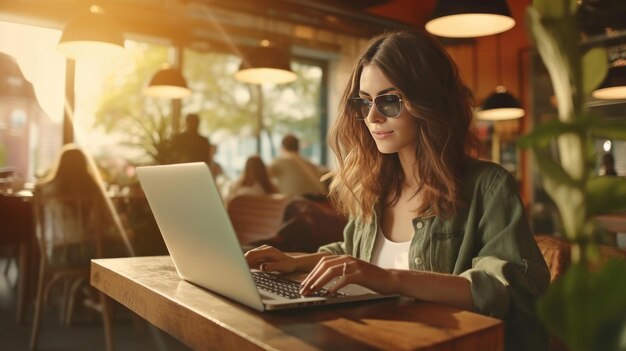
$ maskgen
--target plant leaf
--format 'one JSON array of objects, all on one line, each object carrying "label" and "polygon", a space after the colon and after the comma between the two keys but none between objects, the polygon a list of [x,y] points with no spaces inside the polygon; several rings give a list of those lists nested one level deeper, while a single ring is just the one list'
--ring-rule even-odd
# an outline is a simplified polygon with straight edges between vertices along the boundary
[{"label": "plant leaf", "polygon": [[553,119],[542,123],[535,126],[533,131],[518,139],[518,145],[523,148],[527,148],[532,146],[543,147],[547,146],[551,140],[561,134],[569,132],[578,132],[579,129],[577,125],[570,123],[565,123],[557,119]]},{"label": "plant leaf", "polygon": [[589,180],[586,187],[587,197],[588,215],[590,216],[609,213],[614,211],[626,209],[626,178],[607,176],[597,176]]},{"label": "plant leaf", "polygon": [[539,300],[537,305],[539,317],[551,333],[561,339],[566,341],[571,351],[602,350],[599,348],[593,349],[592,345],[603,345],[602,340],[598,340],[600,336],[608,342],[618,342],[621,329],[626,320],[626,280],[622,278],[626,275],[626,261],[615,259],[607,262],[599,271],[591,272],[581,264],[573,264],[563,276],[551,284],[546,294]]},{"label": "plant leaf", "polygon": [[[567,58],[568,52],[565,47],[564,38],[559,38],[559,34],[557,28],[558,21],[552,21],[551,27],[546,26],[539,11],[533,7],[528,7],[526,13],[527,22],[535,45],[549,74],[557,100],[559,115],[559,119],[570,121],[574,118],[575,114],[572,86],[569,78],[574,76]],[[544,3],[543,6],[547,6],[541,11],[558,11]],[[557,4],[561,1],[553,1]],[[545,23],[550,23],[547,19]]]},{"label": "plant leaf", "polygon": [[576,186],[575,182],[565,171],[560,164],[553,160],[553,158],[545,151],[538,148],[533,148],[533,153],[535,157],[536,162],[539,168],[542,175],[543,176],[548,178],[552,181],[558,184],[566,184],[570,186]]},{"label": "plant leaf", "polygon": [[595,119],[589,123],[587,129],[590,133],[599,138],[609,139],[626,140],[626,121],[622,120],[605,120]]},{"label": "plant leaf", "polygon": [[608,66],[606,49],[597,47],[588,51],[582,58],[582,63],[581,67],[582,71],[582,84],[584,96],[588,96],[600,85],[607,73]]},{"label": "plant leaf", "polygon": [[543,17],[563,17],[568,9],[566,5],[565,1],[545,0],[534,0],[532,5],[534,6]]}]

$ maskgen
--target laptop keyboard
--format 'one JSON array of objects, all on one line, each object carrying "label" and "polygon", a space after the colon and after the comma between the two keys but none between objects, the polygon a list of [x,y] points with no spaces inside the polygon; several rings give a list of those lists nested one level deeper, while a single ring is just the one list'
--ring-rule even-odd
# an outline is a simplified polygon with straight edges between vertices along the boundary
[{"label": "laptop keyboard", "polygon": [[[258,271],[251,271],[252,275],[255,281],[257,286],[265,290],[286,298],[292,299],[304,297],[299,293],[300,285],[298,282],[282,278],[274,274]],[[335,297],[346,296],[342,293],[329,294],[327,289],[321,289],[312,295],[307,295],[307,297],[316,296],[330,297],[329,296]]]}]

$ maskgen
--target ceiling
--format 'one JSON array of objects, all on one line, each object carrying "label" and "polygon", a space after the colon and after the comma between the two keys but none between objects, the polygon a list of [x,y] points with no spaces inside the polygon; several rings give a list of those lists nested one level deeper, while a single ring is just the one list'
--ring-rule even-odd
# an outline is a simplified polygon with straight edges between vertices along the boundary
[{"label": "ceiling", "polygon": [[[87,11],[89,4],[99,4],[117,20],[127,33],[168,39],[180,45],[187,45],[191,42],[206,41],[219,46],[226,32],[232,38],[260,39],[264,34],[259,28],[263,28],[269,32],[280,23],[287,23],[312,31],[321,30],[368,38],[386,29],[397,28],[423,28],[433,10],[437,0],[12,0],[0,2],[0,20],[5,20],[60,29],[80,10]],[[623,1],[604,0],[582,0],[583,15],[579,20],[582,30],[596,35],[607,26],[624,27],[626,12]],[[309,47],[317,45],[313,39],[286,32],[282,37],[274,38],[295,44],[299,41]],[[513,7],[518,3],[509,3]]]},{"label": "ceiling", "polygon": [[[251,17],[264,18],[268,27],[277,22],[284,22],[312,28],[367,38],[385,29],[422,26],[434,6],[435,0],[235,0],[38,0],[0,1],[0,20],[5,20],[60,29],[80,10],[87,11],[89,4],[97,4],[101,6],[118,21],[125,31],[138,34],[166,38],[184,45],[186,41],[200,39],[204,36],[211,37],[211,32],[227,31],[230,35],[253,38],[260,35],[258,28],[250,25]],[[213,28],[217,23],[221,28]]]}]

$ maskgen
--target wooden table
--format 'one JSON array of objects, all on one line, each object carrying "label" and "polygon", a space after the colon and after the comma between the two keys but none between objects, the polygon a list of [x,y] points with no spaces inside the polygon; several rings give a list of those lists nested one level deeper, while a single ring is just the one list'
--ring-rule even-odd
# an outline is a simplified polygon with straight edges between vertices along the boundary
[{"label": "wooden table", "polygon": [[178,276],[169,256],[156,256],[91,260],[91,284],[98,289],[194,349],[199,350],[357,350],[384,349],[411,350],[504,350],[504,325],[500,320],[440,305],[416,301],[406,298],[394,299],[261,313],[182,280]]}]

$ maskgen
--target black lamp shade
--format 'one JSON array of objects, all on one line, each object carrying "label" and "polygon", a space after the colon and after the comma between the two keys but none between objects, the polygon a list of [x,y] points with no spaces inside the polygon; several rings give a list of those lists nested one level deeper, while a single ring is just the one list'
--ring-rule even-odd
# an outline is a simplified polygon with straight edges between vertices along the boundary
[{"label": "black lamp shade", "polygon": [[115,55],[123,51],[124,45],[124,39],[122,31],[113,18],[103,13],[93,12],[86,12],[77,16],[68,23],[64,29],[58,45],[58,50],[62,52],[65,56],[72,59],[93,58],[101,59]]},{"label": "black lamp shade", "polygon": [[597,99],[626,99],[626,66],[613,66],[608,71],[604,80],[596,90],[592,94],[593,97]]},{"label": "black lamp shade", "polygon": [[188,87],[186,82],[179,69],[167,67],[158,71],[151,79],[148,85],[144,91],[145,95],[153,97],[175,99],[182,98],[190,95],[191,91]]},{"label": "black lamp shade", "polygon": [[490,95],[485,101],[481,108],[476,112],[476,116],[480,119],[485,120],[504,120],[520,118],[524,116],[524,111],[521,107],[521,105],[517,99],[502,87],[498,87],[495,92]]},{"label": "black lamp shade", "polygon": [[464,38],[485,36],[500,33],[510,29],[515,25],[515,21],[512,17],[509,7],[506,0],[439,0],[436,5],[431,19],[426,25],[426,30],[435,35],[446,37]]},{"label": "black lamp shade", "polygon": [[0,54],[0,98],[5,97],[30,99],[36,101],[36,99],[33,86],[23,75],[15,59],[11,56],[1,53]]},{"label": "black lamp shade", "polygon": [[290,59],[288,51],[286,49],[272,45],[267,46],[258,46],[247,52],[240,65],[239,70],[235,74],[235,79],[245,82],[255,84],[271,83],[276,84],[286,83],[294,81],[297,77],[290,67]]}]

